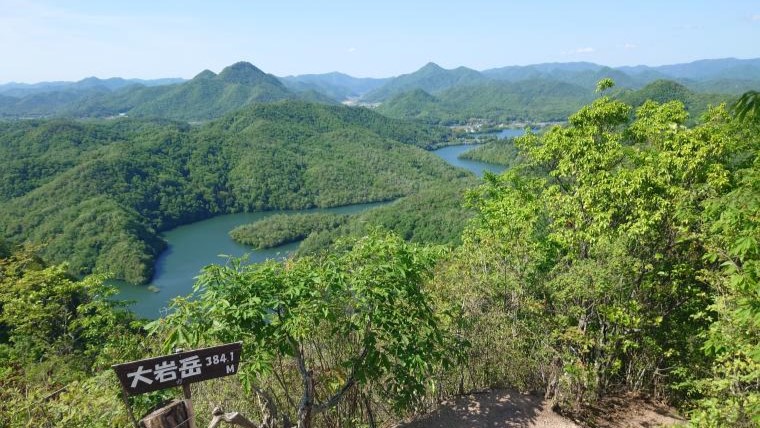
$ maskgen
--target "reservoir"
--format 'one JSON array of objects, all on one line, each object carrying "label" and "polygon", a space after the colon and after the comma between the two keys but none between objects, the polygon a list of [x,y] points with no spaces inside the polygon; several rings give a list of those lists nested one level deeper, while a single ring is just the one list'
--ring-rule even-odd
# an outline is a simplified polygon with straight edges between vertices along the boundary
[{"label": "reservoir", "polygon": [[298,247],[298,242],[292,243],[269,249],[258,250],[236,242],[230,238],[228,233],[237,226],[254,222],[276,214],[325,212],[339,214],[357,213],[384,204],[380,203],[359,204],[332,208],[291,211],[272,211],[223,215],[175,228],[162,234],[169,247],[157,258],[154,277],[150,285],[158,289],[156,293],[147,286],[135,285],[120,281],[112,281],[119,289],[118,299],[122,300],[133,301],[130,309],[141,317],[152,319],[158,318],[171,299],[191,293],[195,279],[205,265],[225,263],[226,256],[240,257],[247,254],[249,262],[261,262],[266,260],[283,258]]},{"label": "reservoir", "polygon": [[[496,135],[497,138],[500,139],[512,138],[520,136],[524,134],[524,129],[507,128],[509,129],[504,129],[497,132]],[[536,130],[535,128],[534,131]]]},{"label": "reservoir", "polygon": [[[206,265],[225,262],[225,256],[239,257],[248,254],[248,262],[261,262],[272,258],[277,259],[284,258],[299,246],[298,242],[288,244],[274,248],[259,250],[237,243],[230,238],[228,233],[237,226],[249,223],[277,214],[312,212],[324,212],[340,214],[356,213],[385,204],[381,203],[359,204],[333,208],[293,211],[272,211],[223,215],[175,228],[162,234],[169,247],[156,260],[154,277],[151,284],[157,292],[152,291],[146,286],[139,286],[118,281],[111,281],[120,289],[117,299],[132,301],[131,310],[141,317],[154,319],[162,315],[170,300],[176,297],[190,295],[196,277]],[[464,152],[474,149],[476,145],[469,144],[444,147],[433,152],[451,165],[466,169],[481,177],[485,171],[497,173],[504,170],[504,166],[457,158]],[[506,138],[521,135],[523,130],[506,129],[498,132],[498,138]]]},{"label": "reservoir", "polygon": [[[501,165],[482,162],[464,159],[460,159],[459,156],[464,153],[478,146],[474,144],[465,144],[443,147],[432,152],[437,155],[451,165],[469,170],[479,177],[482,177],[486,171],[494,173],[500,173],[504,171],[505,167]],[[504,129],[497,132],[479,135],[494,137],[498,139],[514,138],[524,134],[524,129]]]},{"label": "reservoir", "polygon": [[486,171],[496,173],[504,172],[505,167],[501,165],[482,162],[464,159],[460,159],[458,156],[477,147],[475,144],[465,144],[461,145],[458,145],[443,147],[432,152],[439,156],[448,163],[454,166],[466,169],[474,173],[477,177],[482,177]]}]

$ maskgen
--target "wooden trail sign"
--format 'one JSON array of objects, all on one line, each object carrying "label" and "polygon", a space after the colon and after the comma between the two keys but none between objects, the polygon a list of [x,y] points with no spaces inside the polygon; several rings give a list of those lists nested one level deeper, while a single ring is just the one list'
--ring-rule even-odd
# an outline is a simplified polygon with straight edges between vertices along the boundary
[{"label": "wooden trail sign", "polygon": [[113,369],[116,373],[125,393],[130,396],[225,376],[236,374],[239,368],[242,346],[242,341],[218,346],[194,350],[131,362],[113,365]]}]

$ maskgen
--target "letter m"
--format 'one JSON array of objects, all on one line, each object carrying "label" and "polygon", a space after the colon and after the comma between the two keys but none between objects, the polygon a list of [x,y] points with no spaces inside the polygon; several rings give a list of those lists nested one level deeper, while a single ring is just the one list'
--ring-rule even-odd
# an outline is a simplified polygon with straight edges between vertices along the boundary
[{"label": "letter m", "polygon": [[229,374],[231,373],[235,373],[235,365],[233,364],[229,365],[226,365],[226,373]]}]

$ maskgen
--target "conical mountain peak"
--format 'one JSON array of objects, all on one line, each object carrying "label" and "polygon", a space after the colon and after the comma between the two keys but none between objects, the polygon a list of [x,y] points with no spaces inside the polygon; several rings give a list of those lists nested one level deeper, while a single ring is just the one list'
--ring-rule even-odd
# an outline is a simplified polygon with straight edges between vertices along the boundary
[{"label": "conical mountain peak", "polygon": [[440,71],[445,70],[437,64],[433,62],[429,62],[419,70],[417,71]]},{"label": "conical mountain peak", "polygon": [[231,83],[255,83],[267,75],[263,71],[248,62],[238,62],[223,69],[218,76],[223,81]]},{"label": "conical mountain peak", "polygon": [[209,79],[213,78],[217,76],[213,71],[206,69],[205,69],[194,77],[193,80]]}]

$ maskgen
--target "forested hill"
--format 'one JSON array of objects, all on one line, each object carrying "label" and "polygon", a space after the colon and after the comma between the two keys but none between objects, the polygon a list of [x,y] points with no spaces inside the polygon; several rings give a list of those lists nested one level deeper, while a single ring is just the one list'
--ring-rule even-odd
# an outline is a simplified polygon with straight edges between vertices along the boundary
[{"label": "forested hill", "polygon": [[461,123],[473,118],[501,121],[528,120],[537,121],[560,121],[594,97],[593,90],[569,83],[544,79],[533,79],[518,82],[500,81],[488,81],[478,84],[452,87],[434,96],[419,89],[398,95],[389,99],[377,107],[378,111],[390,117],[420,120],[432,123]]},{"label": "forested hill", "polygon": [[269,102],[293,98],[293,94],[289,91],[273,76],[265,73],[250,63],[240,62],[227,67],[217,75],[207,70],[201,73],[188,82],[174,87],[170,90],[154,99],[137,105],[128,112],[131,116],[152,117],[162,117],[183,120],[200,120],[214,118],[255,102]]},{"label": "forested hill", "polygon": [[617,96],[620,100],[629,104],[635,107],[642,105],[645,101],[650,100],[662,103],[673,101],[681,101],[694,121],[711,105],[715,106],[734,97],[720,94],[713,94],[699,93],[692,91],[685,86],[676,82],[668,80],[657,80],[638,90],[624,90]]},{"label": "forested hill", "polygon": [[[505,80],[493,81],[466,86],[456,86],[434,95],[418,89],[394,96],[377,107],[378,112],[393,118],[412,119],[430,123],[445,124],[462,123],[474,118],[496,121],[562,121],[570,114],[595,97],[595,90],[578,85],[551,79],[538,78],[514,82]],[[728,94],[700,93],[690,90],[687,86],[671,80],[656,80],[639,89],[622,88],[615,91],[615,97],[637,107],[648,99],[663,102],[675,100],[683,102],[694,121],[711,105],[715,106],[722,102],[734,100],[735,96]]]},{"label": "forested hill", "polygon": [[387,118],[365,109],[289,102],[251,106],[195,129],[177,122],[124,119],[102,122],[80,122],[68,120],[43,120],[0,123],[0,233],[11,242],[27,241],[45,245],[41,253],[52,261],[68,261],[73,271],[84,274],[95,268],[114,272],[117,277],[143,283],[151,278],[153,260],[164,246],[157,233],[173,226],[223,213],[258,210],[333,206],[391,199],[410,194],[437,182],[454,180],[464,175],[435,156],[419,148],[448,138],[448,130],[424,127]]},{"label": "forested hill", "polygon": [[470,85],[487,81],[488,79],[477,71],[464,67],[460,67],[449,70],[443,68],[432,62],[427,64],[418,70],[412,73],[399,76],[390,80],[382,86],[370,92],[363,97],[363,101],[372,102],[383,101],[391,97],[411,90],[420,89],[430,93],[436,93],[453,87]]},{"label": "forested hill", "polygon": [[633,89],[638,89],[654,81],[664,79],[677,81],[693,90],[701,92],[726,93],[737,95],[749,89],[756,88],[760,85],[760,59],[745,59],[726,58],[702,60],[686,63],[657,66],[635,66],[609,67],[587,62],[547,63],[522,66],[510,66],[485,70],[481,73],[490,79],[514,82],[539,78],[570,83],[593,89],[598,80],[605,77],[613,77],[617,86]]}]

